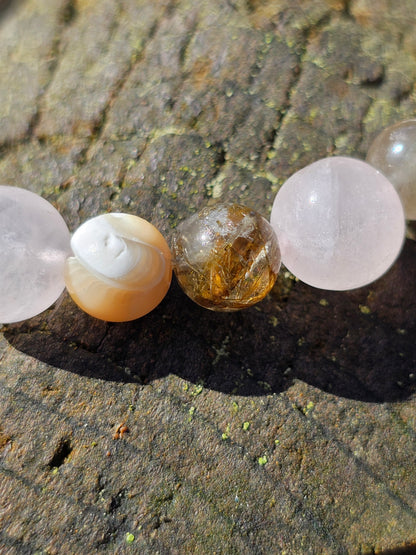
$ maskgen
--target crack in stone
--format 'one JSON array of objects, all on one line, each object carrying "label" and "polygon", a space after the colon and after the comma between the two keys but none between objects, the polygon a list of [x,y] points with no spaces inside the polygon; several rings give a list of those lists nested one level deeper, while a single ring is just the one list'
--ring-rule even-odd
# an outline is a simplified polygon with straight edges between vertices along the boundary
[{"label": "crack in stone", "polygon": [[[292,502],[294,507],[305,517],[307,528],[314,530],[318,536],[331,544],[331,546],[342,548],[333,535],[327,530],[319,517],[314,514],[310,508],[306,507],[304,503],[282,482],[274,479],[269,473],[265,472],[262,481],[268,483],[277,490],[281,487]],[[238,455],[243,460],[247,462],[254,472],[258,470],[257,457],[241,443],[233,440],[227,439],[227,448],[232,448],[232,451]],[[220,437],[222,431],[216,423],[208,419],[198,411],[195,411],[191,417],[203,425],[204,429],[209,428],[216,437]],[[183,399],[169,392],[169,397],[176,408],[184,412],[187,407],[183,406]],[[165,393],[156,392],[157,397],[164,398]],[[280,397],[286,403],[287,399]],[[288,527],[291,523],[285,522]],[[204,458],[201,452],[200,457]]]},{"label": "crack in stone", "polygon": [[397,493],[390,488],[383,479],[371,467],[368,463],[358,457],[352,452],[351,448],[335,436],[329,429],[319,422],[316,418],[312,418],[308,416],[297,406],[294,407],[289,397],[286,394],[281,397],[303,418],[310,422],[313,427],[319,431],[322,436],[334,444],[349,459],[353,460],[357,467],[363,471],[368,476],[378,485],[382,485],[386,494],[406,512],[413,517],[416,518],[416,510],[410,505]]},{"label": "crack in stone", "polygon": [[47,464],[50,469],[57,468],[61,466],[67,461],[69,456],[73,449],[69,437],[62,437],[59,441],[52,456]]},{"label": "crack in stone", "polygon": [[[164,475],[169,471],[171,475],[171,483],[183,483],[184,481],[190,486],[191,492],[195,497],[202,498],[208,506],[214,509],[220,517],[224,513],[217,504],[207,495],[204,486],[196,486],[194,481],[186,479],[183,474],[179,474],[173,471],[170,465],[165,463]],[[20,392],[16,392],[16,395],[24,398],[26,402],[36,404],[44,413],[59,416],[63,421],[72,423],[72,427],[76,429],[82,434],[86,433],[85,421],[81,424],[74,416],[67,416],[52,410],[47,406],[43,404],[40,406],[38,402]],[[41,487],[29,481],[22,474],[16,475],[11,471],[0,464],[0,472],[13,478],[17,479],[35,492],[44,496],[45,494]],[[103,512],[93,503],[88,504],[80,500],[79,498],[75,499],[70,495],[66,495],[66,502],[71,503],[76,506],[81,506],[83,510],[91,511],[100,516]],[[281,487],[285,490],[289,498],[293,498],[295,507],[301,506],[301,503],[279,482],[272,479],[269,475],[265,474],[263,479],[272,485],[274,489]],[[131,457],[139,457],[143,459],[144,451],[129,442],[123,445],[123,450],[128,451]],[[309,517],[311,523],[308,522],[307,527],[314,530],[323,525],[313,515],[310,511],[302,509],[302,513]],[[185,410],[182,399],[169,393],[170,401],[177,410],[185,414]],[[195,413],[203,423],[212,429],[216,437],[220,437],[220,431],[217,425],[199,414]],[[245,448],[236,443],[232,450],[240,455]],[[251,456],[248,461],[245,459],[247,465],[257,471],[257,467]],[[166,401],[165,394],[162,394],[155,390],[155,399]],[[199,448],[195,447],[199,461],[204,460],[204,457]],[[94,434],[87,434],[93,438],[97,437],[97,423],[95,422]],[[98,429],[98,433],[105,434],[109,430],[102,430]],[[150,449],[145,450],[150,458],[151,456]],[[206,461],[207,466],[211,465],[208,457]],[[56,493],[50,492],[51,498]],[[158,462],[163,465],[163,459]],[[286,524],[290,527],[290,522]]]},{"label": "crack in stone", "polygon": [[[126,70],[115,84],[103,109],[93,128],[92,138],[88,148],[86,149],[85,158],[87,159],[90,150],[100,139],[105,128],[106,123],[112,107],[119,96],[130,76],[145,57],[146,49],[153,39],[160,27],[163,16],[157,18],[152,26],[149,30],[146,40],[139,53],[134,60],[130,62]],[[165,15],[171,14],[176,5],[175,1],[171,1],[166,7],[164,11]],[[118,181],[121,183],[123,182],[123,175]],[[120,21],[118,21],[116,26],[120,25]],[[122,12],[120,7],[119,17]]]},{"label": "crack in stone", "polygon": [[[297,46],[297,52],[293,51],[297,58],[297,64],[292,73],[293,75],[292,79],[287,88],[285,101],[283,107],[284,109],[280,111],[279,117],[277,121],[277,125],[274,127],[269,139],[264,148],[263,151],[266,149],[268,153],[273,151],[275,142],[287,118],[290,114],[292,109],[292,100],[296,94],[303,73],[305,61],[307,57],[311,36],[318,29],[320,30],[329,24],[332,18],[330,13],[326,13],[316,24],[311,24],[309,27],[305,28],[302,34],[304,40],[303,43]],[[299,8],[303,11],[299,5]]]},{"label": "crack in stone", "polygon": [[[194,16],[185,40],[180,49],[179,56],[179,60],[180,66],[183,71],[185,65],[188,48],[192,41],[195,35],[199,25],[199,22],[196,16]],[[172,109],[176,102],[176,101],[173,102]]]},{"label": "crack in stone", "polygon": [[[5,476],[11,480],[15,480],[21,485],[23,484],[26,488],[34,492],[35,495],[42,498],[42,502],[48,502],[45,498],[55,499],[56,495],[56,491],[54,490],[48,491],[44,488],[23,476],[21,472],[17,473],[13,470],[6,467],[4,464],[0,463],[0,472]],[[108,517],[103,510],[94,503],[86,503],[81,501],[79,497],[76,498],[66,492],[65,495],[65,503],[81,509],[86,515],[92,513],[101,519],[105,518],[109,526],[114,521],[114,517]],[[36,553],[35,548],[29,552]],[[0,529],[0,537],[2,537],[2,532]],[[83,428],[79,425],[80,430]]]},{"label": "crack in stone", "polygon": [[49,63],[48,71],[49,73],[49,80],[43,88],[40,95],[39,94],[36,100],[36,106],[35,111],[29,123],[26,138],[19,142],[22,144],[26,143],[34,138],[36,128],[40,120],[41,115],[40,106],[50,87],[53,82],[59,66],[60,60],[59,54],[62,41],[62,34],[63,28],[70,27],[76,19],[77,12],[75,4],[76,0],[67,0],[63,6],[58,20],[57,31],[53,40],[51,50],[48,57]]},{"label": "crack in stone", "polygon": [[377,100],[373,97],[369,97],[370,100],[368,104],[367,108],[365,112],[361,118],[359,125],[360,132],[359,135],[359,139],[355,142],[353,150],[356,151],[360,150],[360,148],[363,142],[365,134],[365,122],[367,117],[370,112],[376,101]]}]

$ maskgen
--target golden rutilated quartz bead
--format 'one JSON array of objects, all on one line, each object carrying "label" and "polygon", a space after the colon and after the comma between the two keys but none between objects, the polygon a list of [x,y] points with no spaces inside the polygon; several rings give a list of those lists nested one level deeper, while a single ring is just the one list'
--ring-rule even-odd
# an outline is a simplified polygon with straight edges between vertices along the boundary
[{"label": "golden rutilated quartz bead", "polygon": [[172,246],[174,270],[181,286],[187,295],[198,304],[211,310],[232,311],[248,307],[260,301],[273,288],[280,266],[280,252],[276,236],[270,224],[257,212],[238,204],[219,204],[205,208],[179,225],[173,238]]}]

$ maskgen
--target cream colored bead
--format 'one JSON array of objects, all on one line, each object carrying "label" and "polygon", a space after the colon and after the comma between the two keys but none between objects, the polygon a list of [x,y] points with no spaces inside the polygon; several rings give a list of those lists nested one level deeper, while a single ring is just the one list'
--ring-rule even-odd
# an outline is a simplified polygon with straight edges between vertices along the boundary
[{"label": "cream colored bead", "polygon": [[143,316],[155,308],[163,299],[169,288],[171,280],[171,257],[169,247],[160,232],[151,224],[145,220],[136,216],[126,214],[110,213],[93,218],[81,225],[75,232],[70,243],[74,256],[67,259],[65,267],[65,283],[69,293],[73,299],[85,312],[99,319],[117,322],[132,320]]}]

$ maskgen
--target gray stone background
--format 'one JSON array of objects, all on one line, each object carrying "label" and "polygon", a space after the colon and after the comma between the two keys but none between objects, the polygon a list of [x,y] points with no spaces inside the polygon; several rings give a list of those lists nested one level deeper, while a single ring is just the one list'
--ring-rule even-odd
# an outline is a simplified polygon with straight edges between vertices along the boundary
[{"label": "gray stone background", "polygon": [[[2,327],[0,338],[0,554],[91,554],[95,553],[200,554],[409,553],[416,549],[415,242],[408,240],[398,261],[385,276],[371,286],[343,294],[310,289],[283,271],[272,293],[256,307],[233,314],[212,313],[192,304],[175,283],[161,305],[147,317],[127,324],[107,324],[84,315],[65,294],[50,310],[24,323]],[[384,126],[416,114],[416,1],[410,0],[3,0],[0,4],[0,183],[23,186],[44,196],[60,210],[72,231],[86,218],[110,210],[136,213],[155,223],[167,237],[178,222],[201,207],[220,199],[240,201],[268,216],[275,193],[288,176],[305,165],[327,155],[340,154],[364,158],[371,139]],[[114,440],[115,430],[124,422],[130,431]]]}]

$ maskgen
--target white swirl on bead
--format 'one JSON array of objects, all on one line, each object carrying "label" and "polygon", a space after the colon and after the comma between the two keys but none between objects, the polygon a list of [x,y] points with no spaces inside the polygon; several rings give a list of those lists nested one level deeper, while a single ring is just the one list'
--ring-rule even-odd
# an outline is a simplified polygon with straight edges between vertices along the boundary
[{"label": "white swirl on bead", "polygon": [[166,263],[163,253],[154,246],[138,239],[132,232],[125,224],[125,214],[112,213],[99,216],[88,220],[77,229],[71,240],[71,247],[75,256],[90,272],[114,285],[118,284],[126,288],[146,290],[153,287],[161,281],[165,271]]}]

